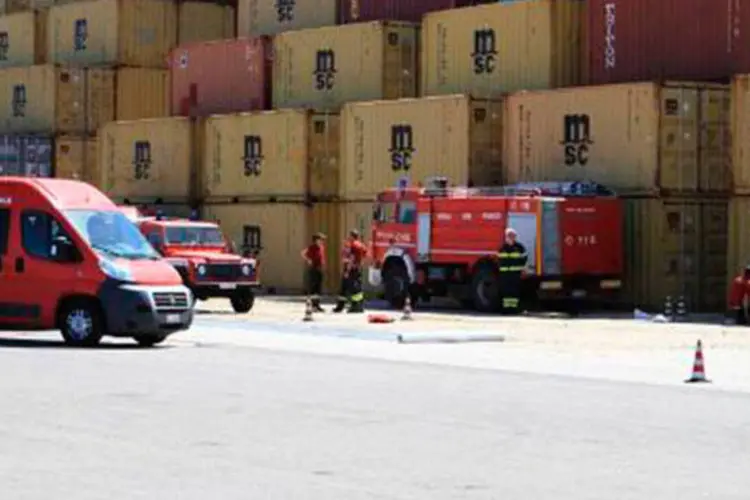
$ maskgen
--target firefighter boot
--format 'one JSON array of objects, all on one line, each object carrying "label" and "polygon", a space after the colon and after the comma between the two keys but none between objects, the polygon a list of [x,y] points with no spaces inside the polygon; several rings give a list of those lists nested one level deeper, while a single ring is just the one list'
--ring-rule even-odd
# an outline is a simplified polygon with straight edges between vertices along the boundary
[{"label": "firefighter boot", "polygon": [[345,299],[339,298],[337,301],[335,308],[331,311],[334,313],[339,313],[343,312],[347,304],[347,300]]},{"label": "firefighter boot", "polygon": [[362,300],[357,302],[352,302],[347,312],[350,313],[364,313],[364,309]]},{"label": "firefighter boot", "polygon": [[321,305],[320,298],[313,298],[312,301],[312,306],[313,312],[317,312],[321,313],[326,311],[325,310]]}]

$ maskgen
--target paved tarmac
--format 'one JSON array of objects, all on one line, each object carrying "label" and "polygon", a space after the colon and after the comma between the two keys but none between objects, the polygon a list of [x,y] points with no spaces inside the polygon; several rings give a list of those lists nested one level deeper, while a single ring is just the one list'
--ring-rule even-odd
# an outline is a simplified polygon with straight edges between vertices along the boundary
[{"label": "paved tarmac", "polygon": [[[422,499],[637,500],[750,499],[750,396],[713,387],[661,386],[453,366],[264,349],[231,339],[254,335],[251,331],[216,334],[202,317],[195,330],[154,349],[139,349],[123,343],[93,350],[61,349],[54,334],[29,342],[8,334],[0,345],[0,390],[4,400],[0,408],[0,485],[3,499],[76,499],[295,500]],[[354,343],[359,341],[333,337],[329,342]],[[397,346],[413,351],[423,346]],[[440,346],[460,351],[462,346]]]}]

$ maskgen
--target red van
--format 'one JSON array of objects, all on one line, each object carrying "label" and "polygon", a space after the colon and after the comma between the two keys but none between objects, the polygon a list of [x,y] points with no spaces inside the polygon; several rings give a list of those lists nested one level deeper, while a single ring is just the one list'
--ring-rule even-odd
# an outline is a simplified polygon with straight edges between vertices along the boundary
[{"label": "red van", "polygon": [[0,329],[60,329],[67,344],[83,346],[96,345],[103,335],[134,338],[140,345],[151,346],[163,341],[172,333],[189,328],[193,320],[193,297],[174,268],[159,256],[138,229],[107,196],[91,185],[73,180],[9,177],[0,177]]}]

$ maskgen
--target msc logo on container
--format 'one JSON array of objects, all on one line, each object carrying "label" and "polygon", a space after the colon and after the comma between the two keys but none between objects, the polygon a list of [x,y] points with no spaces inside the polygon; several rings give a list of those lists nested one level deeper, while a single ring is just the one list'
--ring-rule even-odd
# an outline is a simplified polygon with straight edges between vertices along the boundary
[{"label": "msc logo on container", "polygon": [[26,116],[26,111],[27,97],[26,86],[23,84],[18,84],[13,86],[12,95],[12,113],[13,117],[22,117]]},{"label": "msc logo on container", "polygon": [[254,135],[244,136],[244,153],[243,157],[244,167],[244,177],[257,176],[261,175],[261,168],[264,157],[262,153],[262,141],[260,136]]},{"label": "msc logo on container", "polygon": [[151,145],[149,141],[137,141],[134,143],[133,154],[134,178],[137,180],[148,180],[150,177],[150,173],[152,162]]},{"label": "msc logo on container", "polygon": [[403,170],[406,171],[410,170],[412,166],[412,157],[415,152],[413,134],[413,130],[411,125],[402,124],[391,126],[391,145],[389,149],[391,157],[391,168],[395,171]]},{"label": "msc logo on container", "polygon": [[495,30],[487,28],[474,31],[474,51],[471,55],[474,63],[474,70],[475,74],[488,74],[494,72],[495,68],[497,52],[496,41],[496,35]]},{"label": "msc logo on container", "polygon": [[564,115],[563,132],[563,140],[561,143],[564,147],[564,151],[565,165],[570,166],[578,165],[583,166],[588,163],[589,147],[593,142],[591,139],[591,125],[589,115],[585,114]]},{"label": "msc logo on container", "polygon": [[87,20],[85,19],[77,19],[74,23],[74,27],[73,48],[75,52],[81,51],[85,51],[87,48],[88,33]]},{"label": "msc logo on container", "polygon": [[7,31],[2,31],[4,32],[0,32],[0,61],[8,61],[9,41],[9,36]]},{"label": "msc logo on container", "polygon": [[277,14],[277,19],[279,23],[292,22],[294,18],[294,12],[296,0],[276,0],[275,5],[276,10]]},{"label": "msc logo on container", "polygon": [[336,71],[335,58],[335,54],[333,50],[328,49],[326,50],[318,50],[316,54],[316,61],[314,73],[314,82],[316,90],[329,90],[333,89]]}]

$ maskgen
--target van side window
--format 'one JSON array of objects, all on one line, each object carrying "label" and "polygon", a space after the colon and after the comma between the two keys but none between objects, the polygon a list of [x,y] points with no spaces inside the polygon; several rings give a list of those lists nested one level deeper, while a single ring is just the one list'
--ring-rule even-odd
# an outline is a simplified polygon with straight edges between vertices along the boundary
[{"label": "van side window", "polygon": [[5,255],[7,252],[9,234],[10,218],[10,209],[0,209],[0,256]]},{"label": "van side window", "polygon": [[30,210],[22,212],[21,219],[22,244],[25,251],[29,256],[45,259],[52,259],[52,245],[56,237],[64,237],[71,241],[70,237],[64,230],[57,220],[49,214],[45,212]]}]

